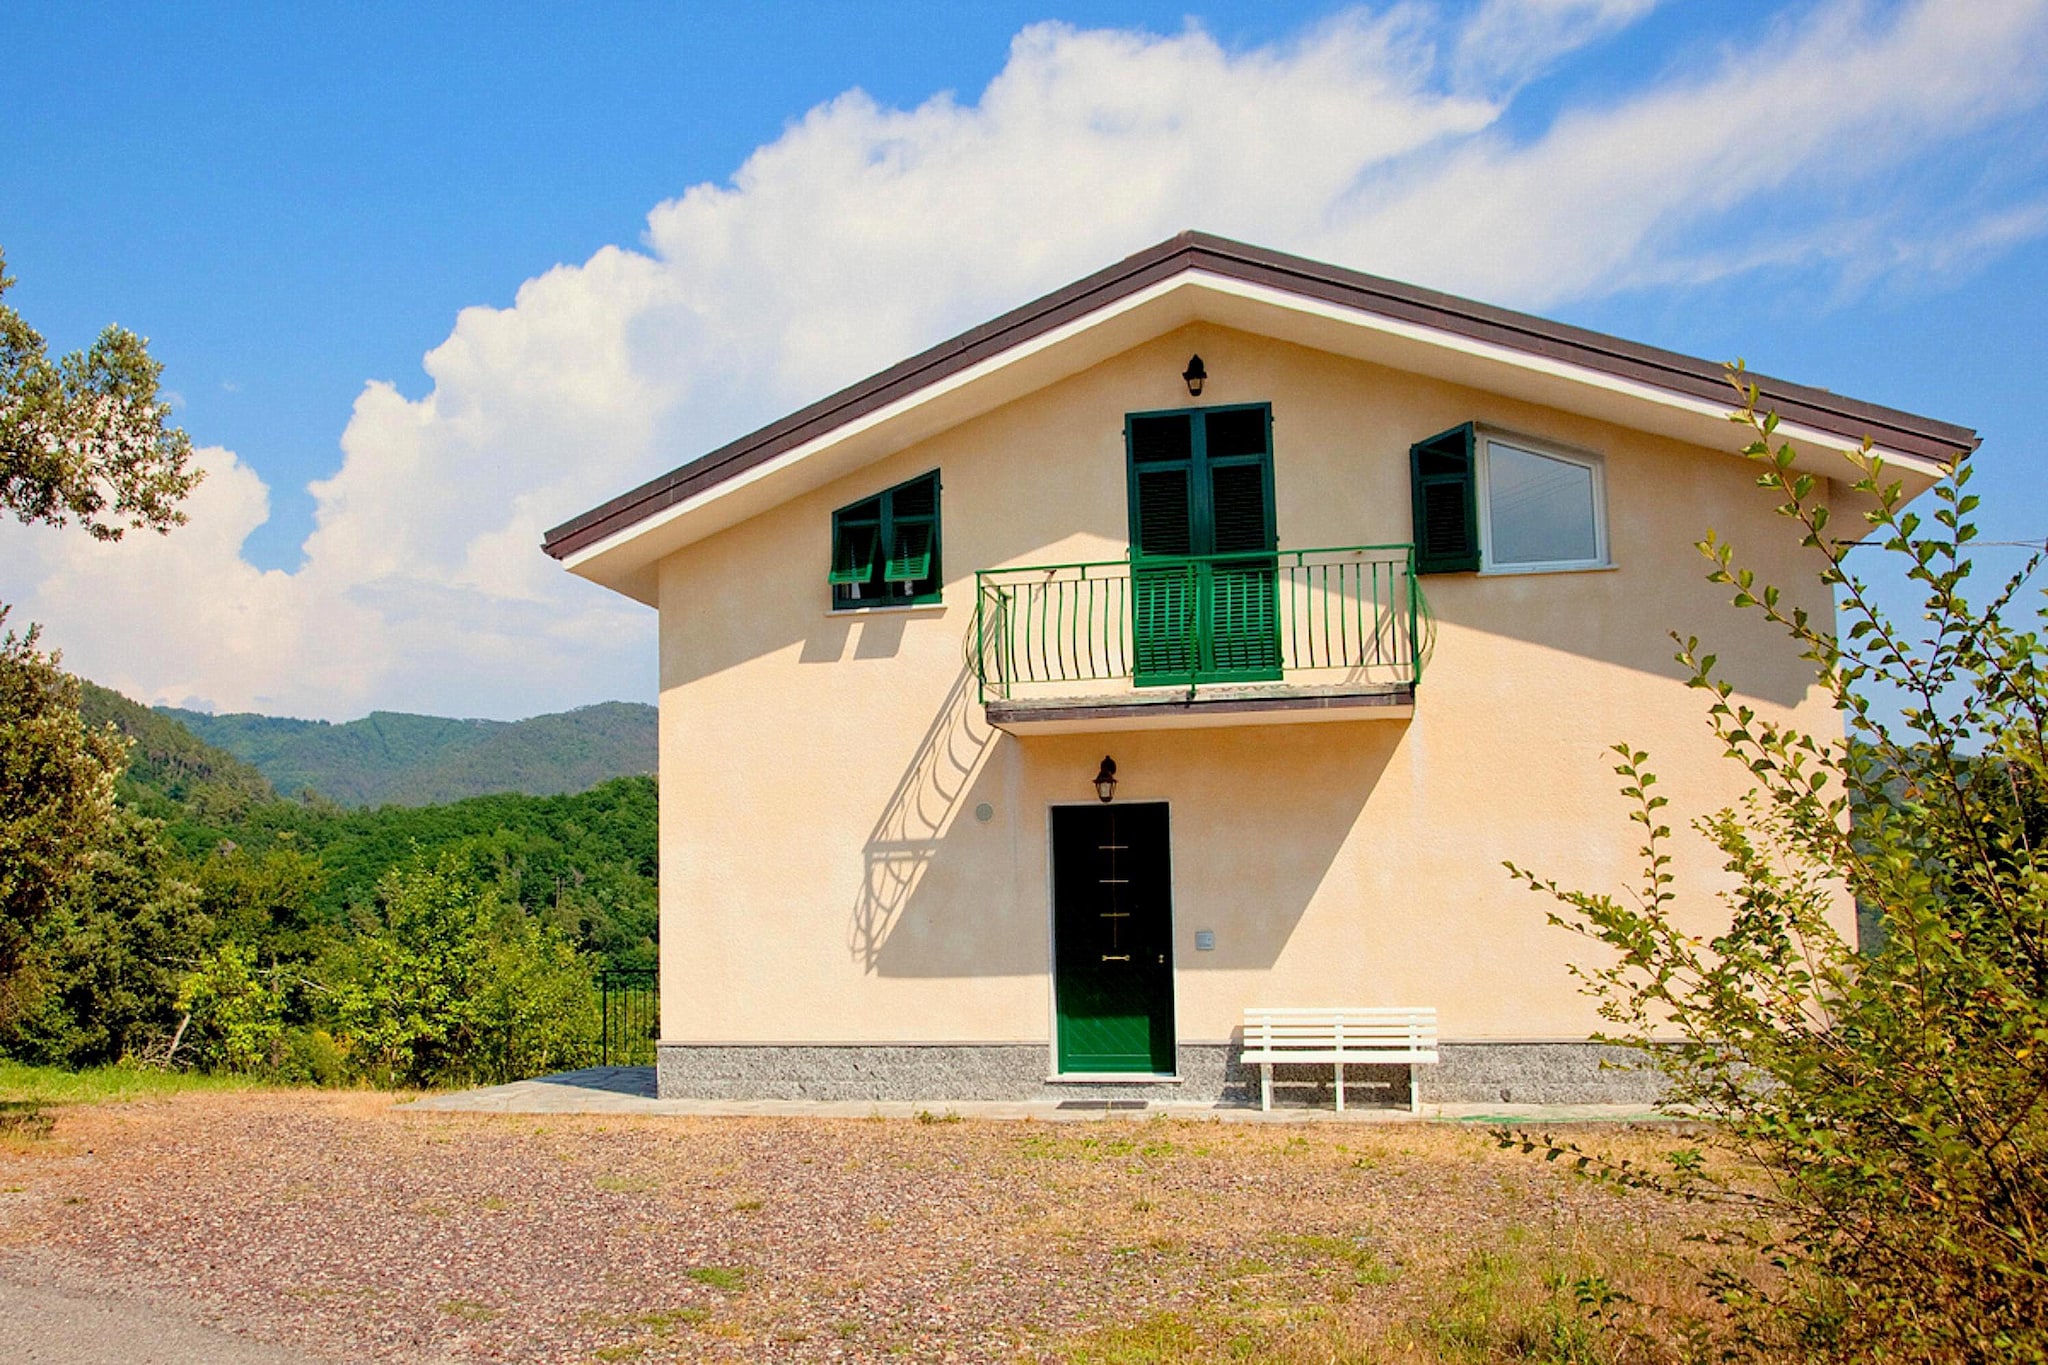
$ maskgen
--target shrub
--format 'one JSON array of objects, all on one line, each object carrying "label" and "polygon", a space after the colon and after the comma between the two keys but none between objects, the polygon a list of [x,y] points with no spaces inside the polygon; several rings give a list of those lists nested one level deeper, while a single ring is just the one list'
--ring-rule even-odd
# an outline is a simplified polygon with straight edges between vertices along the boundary
[{"label": "shrub", "polygon": [[431,867],[422,862],[390,873],[379,887],[379,919],[351,944],[335,992],[339,1041],[352,1060],[373,1079],[411,1085],[434,1085],[473,1080],[503,1081],[540,1071],[585,1064],[594,1051],[598,1029],[596,983],[591,961],[555,930],[471,875],[462,860],[450,854]]},{"label": "shrub", "polygon": [[[2048,1360],[2048,762],[2042,640],[2021,603],[2039,554],[1976,607],[1965,598],[1975,498],[1967,458],[1934,491],[1932,525],[1904,509],[1903,489],[1868,448],[1850,457],[1867,536],[1897,560],[1924,598],[1924,624],[1910,629],[1881,611],[1831,526],[1828,481],[1800,470],[1750,386],[1740,414],[1756,438],[1746,451],[1837,599],[1845,631],[1791,607],[1709,534],[1710,578],[1794,639],[1847,724],[1845,736],[1806,733],[1750,709],[1694,638],[1678,654],[1706,698],[1711,727],[1754,783],[1746,802],[1695,821],[1734,874],[1726,931],[1703,943],[1674,924],[1669,828],[1648,754],[1622,744],[1617,769],[1642,838],[1643,878],[1630,895],[1578,892],[1514,867],[1516,877],[1563,902],[1552,920],[1614,950],[1609,964],[1579,973],[1619,1041],[1667,1079],[1670,1099],[1718,1120],[1708,1139],[1741,1159],[1737,1164],[1684,1160],[1664,1174],[1606,1162],[1566,1145],[1502,1136],[1680,1196],[1734,1200],[1764,1215],[1768,1255],[1788,1272],[1769,1283],[1720,1271],[1715,1288],[1735,1312],[1738,1348],[1815,1358],[1983,1361]],[[1834,927],[1852,901],[1881,932],[1862,950]],[[1902,718],[1889,720],[1871,699],[1880,684],[1904,697]]]},{"label": "shrub", "polygon": [[344,1084],[349,1078],[347,1057],[330,1033],[320,1028],[287,1029],[280,1038],[279,1057],[274,1069],[274,1078],[282,1083],[336,1086]]},{"label": "shrub", "polygon": [[179,988],[179,1007],[187,1012],[194,1053],[208,1063],[235,1071],[251,1071],[276,1065],[281,1053],[284,1007],[280,992],[256,973],[253,950],[236,940],[226,940],[205,955]]}]

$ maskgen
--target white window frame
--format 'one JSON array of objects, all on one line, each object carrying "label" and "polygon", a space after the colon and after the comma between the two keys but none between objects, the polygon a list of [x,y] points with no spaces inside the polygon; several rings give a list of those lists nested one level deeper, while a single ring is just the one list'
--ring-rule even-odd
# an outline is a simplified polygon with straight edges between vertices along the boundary
[{"label": "white window frame", "polygon": [[[1508,432],[1479,427],[1475,431],[1475,496],[1477,501],[1481,551],[1481,574],[1499,575],[1593,571],[1613,568],[1608,537],[1604,458],[1598,454]],[[1505,564],[1494,561],[1491,505],[1490,451],[1493,441],[1587,469],[1591,472],[1594,515],[1595,556],[1591,559]]]}]

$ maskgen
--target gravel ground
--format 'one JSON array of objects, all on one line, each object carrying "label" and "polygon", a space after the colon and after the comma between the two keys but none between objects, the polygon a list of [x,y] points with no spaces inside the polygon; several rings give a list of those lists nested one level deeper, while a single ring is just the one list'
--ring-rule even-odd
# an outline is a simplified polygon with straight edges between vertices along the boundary
[{"label": "gravel ground", "polygon": [[1669,1242],[1678,1214],[1496,1151],[1483,1133],[1445,1126],[1269,1128],[1182,1121],[1076,1124],[709,1118],[500,1117],[397,1110],[387,1095],[252,1091],[62,1110],[51,1138],[0,1146],[0,1278],[108,1298],[294,1350],[354,1360],[556,1361],[601,1359],[1047,1361],[1088,1330],[1234,1298],[1322,1307],[1368,1323],[1411,1315],[1433,1272],[1480,1248],[1522,1241],[1615,1248]]}]

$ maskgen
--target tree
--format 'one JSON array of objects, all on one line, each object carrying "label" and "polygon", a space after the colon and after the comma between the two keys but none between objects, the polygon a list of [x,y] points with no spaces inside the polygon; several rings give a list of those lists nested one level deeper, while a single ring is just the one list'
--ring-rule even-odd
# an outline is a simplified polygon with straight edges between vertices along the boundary
[{"label": "tree", "polygon": [[162,532],[186,520],[178,504],[203,475],[190,466],[191,446],[184,432],[169,425],[170,408],[159,392],[161,365],[149,355],[145,340],[118,326],[108,326],[89,349],[52,361],[43,338],[3,301],[14,280],[6,275],[4,253],[0,253],[0,504],[24,522],[63,526],[74,520],[96,538],[117,541],[127,530],[149,528]]},{"label": "tree", "polygon": [[[1675,925],[1670,826],[1648,754],[1622,744],[1616,769],[1642,838],[1643,877],[1629,894],[1574,891],[1516,867],[1510,872],[1565,906],[1551,920],[1613,950],[1605,965],[1580,972],[1612,1033],[1668,1082],[1668,1100],[1714,1119],[1706,1140],[1733,1159],[1716,1164],[1682,1153],[1670,1172],[1649,1172],[1542,1139],[1503,1133],[1503,1142],[1574,1158],[1629,1183],[1748,1207],[1781,1279],[1717,1270],[1713,1281],[1741,1331],[1737,1344],[1806,1358],[1977,1361],[2048,1360],[2048,707],[2040,610],[2021,605],[2040,553],[1974,607],[1966,598],[1976,505],[1967,457],[1933,491],[1932,525],[1905,509],[1901,487],[1866,445],[1847,472],[1867,510],[1862,535],[1843,539],[1831,529],[1829,481],[1802,471],[1737,368],[1751,458],[1839,605],[1845,631],[1790,606],[1710,533],[1700,546],[1737,607],[1760,613],[1791,636],[1847,724],[1845,737],[1806,733],[1755,713],[1692,637],[1679,650],[1729,760],[1743,765],[1754,787],[1740,808],[1703,814],[1694,824],[1721,850],[1733,879],[1727,929],[1705,943]],[[1847,556],[1864,537],[1895,558],[1923,595],[1923,626],[1910,629],[1879,608]],[[1851,901],[1883,931],[1862,948],[1833,927]],[[1907,697],[1902,718],[1890,721],[1869,698],[1880,680]]]},{"label": "tree", "polygon": [[195,890],[182,876],[156,822],[118,808],[85,854],[82,869],[65,883],[9,986],[21,1006],[12,1019],[0,1022],[0,1048],[21,1059],[72,1066],[95,1065],[140,1055],[165,1058],[179,1029],[181,984],[200,959],[206,927]]},{"label": "tree", "polygon": [[[90,731],[78,716],[78,683],[58,667],[58,657],[37,649],[38,632],[32,625],[24,635],[0,634],[0,1025],[21,1005],[14,978],[34,934],[92,853],[107,837],[114,815],[114,784],[125,763],[126,745],[112,730]],[[0,603],[0,625],[4,625],[8,608]]]},{"label": "tree", "polygon": [[[63,526],[75,520],[98,540],[119,540],[127,530],[149,527],[163,532],[186,519],[176,505],[202,477],[190,464],[190,442],[183,432],[171,426],[157,385],[161,369],[141,339],[119,327],[108,327],[89,350],[51,361],[43,339],[3,299],[12,283],[0,253],[0,505],[24,522]],[[110,729],[89,730],[80,719],[78,684],[58,669],[58,656],[37,649],[38,629],[31,624],[24,635],[0,635],[0,1023],[20,1002],[17,972],[27,945],[61,893],[112,829],[113,785],[125,764],[127,747]]]}]

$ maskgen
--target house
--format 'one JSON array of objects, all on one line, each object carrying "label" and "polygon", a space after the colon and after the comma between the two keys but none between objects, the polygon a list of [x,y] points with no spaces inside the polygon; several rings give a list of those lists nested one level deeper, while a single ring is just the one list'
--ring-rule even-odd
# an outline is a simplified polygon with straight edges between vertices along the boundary
[{"label": "house", "polygon": [[[1839,723],[1787,641],[1710,586],[1694,542],[1711,526],[1811,613],[1832,611],[1743,458],[1722,366],[1267,250],[1188,232],[1026,305],[689,463],[547,533],[545,549],[571,570],[660,612],[661,1094],[945,1099],[1132,1096],[1194,1100],[1244,1092],[1232,1047],[1248,1006],[1433,1006],[1445,1044],[1423,1087],[1432,1101],[1621,1099],[1643,1080],[1600,1068],[1596,1016],[1566,968],[1588,945],[1545,922],[1546,905],[1504,874],[1506,858],[1591,889],[1629,885],[1638,861],[1605,746],[1623,738],[1651,752],[1676,811],[1713,811],[1744,792],[1672,657],[1671,629],[1708,635],[1747,705],[1827,734]],[[1765,401],[1822,476],[1866,435],[1914,492],[1975,441],[1970,430],[1791,384],[1761,379]],[[1679,837],[1681,886],[1710,889],[1722,872],[1706,843]]]}]

